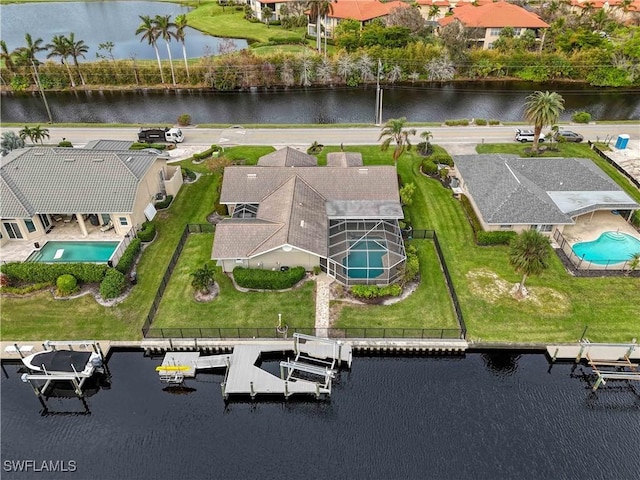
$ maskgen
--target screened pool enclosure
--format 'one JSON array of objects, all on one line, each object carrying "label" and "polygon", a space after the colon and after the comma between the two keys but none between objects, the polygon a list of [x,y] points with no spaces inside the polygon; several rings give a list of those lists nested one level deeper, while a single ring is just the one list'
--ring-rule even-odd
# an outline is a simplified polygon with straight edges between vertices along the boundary
[{"label": "screened pool enclosure", "polygon": [[402,236],[397,219],[331,219],[329,223],[329,236],[328,259],[321,259],[321,267],[325,272],[345,285],[365,284],[386,285],[395,282],[399,276],[406,257]]}]

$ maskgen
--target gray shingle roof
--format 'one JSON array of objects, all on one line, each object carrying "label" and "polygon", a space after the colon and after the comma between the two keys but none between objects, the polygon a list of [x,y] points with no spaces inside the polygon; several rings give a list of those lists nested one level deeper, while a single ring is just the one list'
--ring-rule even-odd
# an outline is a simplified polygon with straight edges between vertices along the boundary
[{"label": "gray shingle roof", "polygon": [[101,213],[118,212],[127,213],[132,212],[139,182],[156,160],[157,157],[148,153],[104,151],[64,148],[34,147],[13,152],[3,159],[0,171],[2,179],[2,202],[0,206],[0,216],[7,218],[23,218],[30,217],[36,213],[67,213],[90,212]]},{"label": "gray shingle roof", "polygon": [[291,147],[286,147],[261,157],[258,161],[258,166],[275,166],[288,167],[317,166],[317,158],[295,149]]},{"label": "gray shingle roof", "polygon": [[360,152],[331,152],[327,154],[327,166],[334,167],[344,167],[363,166],[363,161],[362,156]]},{"label": "gray shingle roof", "polygon": [[[617,184],[588,159],[570,158],[520,158],[514,155],[496,154],[485,154],[481,155],[463,155],[454,157],[455,164],[484,220],[487,224],[573,224],[572,216],[603,208],[638,208],[638,204],[619,188]],[[571,200],[575,196],[577,191],[581,201]]]}]

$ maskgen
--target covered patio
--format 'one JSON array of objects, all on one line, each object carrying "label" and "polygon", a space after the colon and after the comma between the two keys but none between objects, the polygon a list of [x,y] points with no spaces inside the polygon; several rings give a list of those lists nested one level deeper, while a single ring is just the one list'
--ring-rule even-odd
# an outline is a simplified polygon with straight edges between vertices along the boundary
[{"label": "covered patio", "polygon": [[602,233],[610,231],[615,232],[625,233],[634,237],[640,240],[640,234],[631,224],[626,221],[624,216],[619,213],[615,210],[599,210],[591,213],[575,217],[575,225],[568,225],[564,227],[562,234],[567,241],[571,244],[596,240]]}]

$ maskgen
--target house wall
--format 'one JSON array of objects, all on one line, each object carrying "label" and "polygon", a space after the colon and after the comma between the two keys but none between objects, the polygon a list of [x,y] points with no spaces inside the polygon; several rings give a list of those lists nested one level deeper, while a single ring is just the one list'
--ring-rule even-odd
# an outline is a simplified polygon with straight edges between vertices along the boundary
[{"label": "house wall", "polygon": [[166,165],[164,168],[165,175],[165,179],[164,184],[167,195],[171,195],[175,197],[179,191],[183,183],[183,180],[180,166],[174,166]]},{"label": "house wall", "polygon": [[[43,236],[46,232],[40,220],[36,214],[31,220],[35,228],[35,232],[29,232],[25,223],[25,219],[0,219],[0,231],[2,238],[0,241],[0,246],[3,245],[12,240],[19,241],[33,241]],[[23,238],[13,239],[10,238],[5,227],[4,223],[9,223],[17,225],[19,231]]]},{"label": "house wall", "polygon": [[222,260],[218,263],[222,266],[224,272],[232,272],[235,267],[240,266],[246,268],[279,269],[282,266],[296,267],[301,266],[309,271],[320,264],[320,257],[316,255],[294,249],[290,252],[285,252],[280,249],[249,259],[244,259],[242,263],[238,263],[234,260]]},{"label": "house wall", "polygon": [[[163,193],[167,185],[167,179],[169,174],[175,167],[178,171],[180,167],[166,166],[166,161],[158,158],[139,183],[138,189],[134,203],[133,212],[125,214],[119,213],[115,213],[111,214],[117,233],[123,235],[127,233],[131,226],[140,227],[147,220],[144,214],[144,210],[149,203],[153,203],[157,193]],[[172,195],[176,194],[182,184],[182,179],[177,176],[174,170],[169,181],[171,189],[176,191]],[[129,220],[128,225],[122,225],[119,219],[121,217],[127,217]]]}]

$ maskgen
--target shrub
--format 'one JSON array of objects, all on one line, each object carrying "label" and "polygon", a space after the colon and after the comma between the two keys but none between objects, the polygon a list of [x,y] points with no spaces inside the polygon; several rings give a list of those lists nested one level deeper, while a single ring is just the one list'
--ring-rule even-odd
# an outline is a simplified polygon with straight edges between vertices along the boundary
[{"label": "shrub", "polygon": [[467,126],[471,123],[469,119],[456,119],[454,120],[447,120],[445,121],[445,125],[450,126]]},{"label": "shrub", "polygon": [[413,245],[409,245],[406,250],[406,255],[407,257],[402,274],[401,283],[403,285],[414,280],[418,276],[420,268],[419,263],[419,258],[417,254],[417,248]]},{"label": "shrub", "polygon": [[413,197],[416,190],[416,185],[412,182],[407,184],[400,188],[399,192],[402,205],[411,205],[413,201]]},{"label": "shrub", "polygon": [[482,118],[478,118],[474,120],[474,123],[478,126],[486,126],[488,122],[487,121],[487,120]]},{"label": "shrub", "polygon": [[640,210],[636,210],[633,214],[631,218],[631,222],[634,226],[639,227],[640,227]]},{"label": "shrub", "polygon": [[226,204],[215,203],[215,208],[214,206],[216,213],[217,213],[221,216],[228,216],[228,209]]},{"label": "shrub", "polygon": [[352,295],[356,297],[369,299],[392,296],[399,296],[402,292],[402,288],[396,284],[391,284],[391,285],[380,287],[373,285],[356,285],[350,288]]},{"label": "shrub", "polygon": [[9,276],[2,272],[0,272],[0,288],[5,288],[9,286],[10,285],[10,281]]},{"label": "shrub", "polygon": [[53,284],[50,282],[42,282],[40,283],[36,283],[18,287],[6,286],[8,287],[3,287],[3,292],[12,294],[17,295],[23,295],[37,291],[42,290],[51,286]]},{"label": "shrub", "polygon": [[121,273],[126,274],[130,271],[134,264],[137,255],[140,250],[142,242],[140,238],[134,238],[124,252],[115,268]]},{"label": "shrub", "polygon": [[422,172],[427,175],[436,175],[438,170],[437,165],[430,159],[422,161]]},{"label": "shrub", "polygon": [[147,221],[142,224],[142,228],[137,234],[138,238],[143,242],[148,242],[152,241],[155,237],[156,233],[156,227],[153,222]]},{"label": "shrub", "polygon": [[518,235],[512,231],[479,231],[476,235],[478,245],[486,246],[491,245],[508,245],[512,239]]},{"label": "shrub", "polygon": [[234,278],[237,284],[243,288],[275,290],[290,288],[304,278],[305,272],[304,267],[294,267],[285,271],[277,270],[271,270],[253,269],[241,267],[236,267],[233,271]]},{"label": "shrub", "polygon": [[454,164],[452,157],[449,154],[445,152],[441,152],[434,154],[430,159],[433,163],[445,165],[452,167]]},{"label": "shrub", "polygon": [[320,266],[318,265],[317,265],[313,267],[313,274],[315,275],[319,275],[321,272],[322,271]]},{"label": "shrub", "polygon": [[168,208],[168,207],[171,203],[173,199],[173,195],[167,195],[164,200],[163,200],[159,202],[155,203],[155,208],[160,210]]},{"label": "shrub", "polygon": [[461,204],[474,232],[474,236],[478,232],[484,231],[481,224],[469,200],[465,195],[461,195]]},{"label": "shrub", "polygon": [[500,123],[500,121],[496,119],[490,119],[488,123],[490,124],[488,125],[499,125]]},{"label": "shrub", "polygon": [[53,285],[59,276],[66,274],[72,275],[79,281],[83,283],[96,283],[102,280],[108,267],[104,264],[82,263],[59,263],[53,264],[33,262],[15,262],[2,265],[2,272],[9,276],[11,281],[20,281],[28,283],[36,283],[49,282]]},{"label": "shrub", "polygon": [[575,112],[572,117],[572,121],[575,123],[579,123],[586,124],[590,122],[591,120],[591,114],[587,112]]},{"label": "shrub", "polygon": [[117,297],[123,292],[127,284],[125,275],[116,269],[110,269],[106,272],[105,276],[100,285],[100,294],[103,299],[109,299]]},{"label": "shrub", "polygon": [[148,148],[154,148],[160,150],[165,150],[167,147],[167,145],[159,143],[134,142],[129,149],[132,150],[140,150]]},{"label": "shrub", "polygon": [[183,179],[186,181],[194,181],[196,178],[196,174],[191,170],[185,167],[182,167],[182,171]]},{"label": "shrub", "polygon": [[431,143],[425,142],[420,142],[416,147],[417,152],[421,155],[424,156],[428,156],[432,154],[433,152],[433,147]]},{"label": "shrub", "polygon": [[56,283],[57,291],[59,295],[64,296],[71,294],[76,291],[77,287],[77,282],[76,278],[72,275],[68,274],[63,274],[57,278]]},{"label": "shrub", "polygon": [[307,149],[307,154],[312,155],[317,155],[322,152],[322,150],[324,147],[324,145],[320,144],[316,141],[314,141],[311,146]]},{"label": "shrub", "polygon": [[69,141],[64,140],[64,141],[59,142],[57,146],[60,147],[73,147],[72,143]]},{"label": "shrub", "polygon": [[188,114],[182,114],[177,118],[177,122],[179,126],[186,126],[191,125],[191,116]]}]

